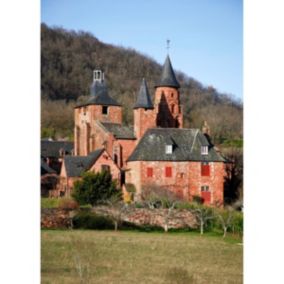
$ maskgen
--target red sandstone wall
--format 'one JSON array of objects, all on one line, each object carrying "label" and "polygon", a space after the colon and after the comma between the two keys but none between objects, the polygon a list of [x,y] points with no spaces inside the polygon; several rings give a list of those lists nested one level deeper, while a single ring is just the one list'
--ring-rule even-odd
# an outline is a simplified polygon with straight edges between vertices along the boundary
[{"label": "red sandstone wall", "polygon": [[[223,185],[225,172],[223,163],[210,163],[210,176],[201,176],[201,162],[143,162],[135,161],[137,162],[128,162],[128,168],[132,169],[126,173],[126,182],[135,184],[138,197],[141,193],[143,186],[148,186],[157,185],[173,191],[181,197],[187,200],[191,200],[193,196],[197,196],[201,197],[201,186],[208,185],[211,193],[211,204],[223,203],[223,193],[224,187]],[[165,172],[166,167],[172,167],[172,177],[166,177]],[[153,168],[153,177],[147,177],[147,168],[149,167]]]},{"label": "red sandstone wall", "polygon": [[156,126],[156,111],[154,110],[146,110],[142,108],[138,108],[140,109],[134,109],[134,131],[137,139],[136,143],[137,145],[140,139],[149,128],[155,128]]},{"label": "red sandstone wall", "polygon": [[122,159],[122,166],[120,167],[125,167],[126,165],[126,161],[133,151],[136,144],[136,140],[132,140],[120,139],[115,142],[121,145]]},{"label": "red sandstone wall", "polygon": [[223,198],[224,186],[224,180],[225,172],[224,163],[218,162],[213,163],[213,162],[209,163],[210,167],[210,176],[201,176],[201,162],[190,162],[187,170],[191,173],[189,179],[189,185],[190,183],[189,191],[191,196],[201,196],[201,186],[205,185],[209,185],[209,190],[211,193],[211,204],[214,204],[218,203],[223,204],[224,196]]},{"label": "red sandstone wall", "polygon": [[[180,104],[180,95],[178,90],[174,88],[168,87],[157,87],[155,93],[155,108],[157,113],[159,113],[157,117],[158,119],[158,123],[157,121],[158,126],[165,127],[176,127],[175,125],[175,121],[173,120],[178,120],[179,125],[178,129],[183,127],[183,118],[182,107]],[[173,119],[170,121],[170,125],[163,125],[166,121],[169,116],[165,111],[162,106],[162,105],[159,107],[162,96],[162,94],[164,94],[165,100],[171,115]]]},{"label": "red sandstone wall", "polygon": [[102,165],[107,165],[110,167],[110,171],[113,179],[118,181],[118,185],[120,185],[120,171],[119,169],[110,156],[105,152],[103,152],[103,153],[96,162],[90,170],[92,172],[100,172],[102,169]]},{"label": "red sandstone wall", "polygon": [[96,149],[101,148],[99,144],[97,147],[95,140],[97,138],[93,135],[96,131],[95,119],[103,122],[122,123],[122,108],[118,106],[108,106],[108,114],[102,114],[102,106],[98,105],[90,105],[82,107],[74,109],[74,113],[75,128],[74,133],[75,151],[75,155],[83,155],[83,156],[87,155],[92,151]]}]

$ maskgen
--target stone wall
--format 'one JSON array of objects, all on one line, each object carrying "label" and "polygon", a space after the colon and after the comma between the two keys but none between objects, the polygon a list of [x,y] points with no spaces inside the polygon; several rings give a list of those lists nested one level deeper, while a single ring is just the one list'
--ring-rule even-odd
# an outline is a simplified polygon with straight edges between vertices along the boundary
[{"label": "stone wall", "polygon": [[[130,208],[132,209],[122,211],[121,218],[122,220],[127,222],[132,223],[138,226],[143,226],[147,225],[159,227],[164,227],[166,218],[168,211],[167,209],[154,209],[152,210],[144,208]],[[172,213],[168,217],[168,228],[178,229],[185,228],[197,228],[197,222],[195,216],[187,210],[172,210]],[[100,206],[101,207],[96,207],[92,209],[94,213],[107,216],[112,209],[108,207]]]},{"label": "stone wall", "polygon": [[[132,208],[129,210],[127,210],[122,213],[121,218],[122,220],[127,222],[132,223],[138,226],[149,226],[164,227],[167,213],[167,209],[156,209],[152,210],[144,208]],[[71,228],[71,218],[76,214],[75,210],[62,209],[54,208],[45,208],[41,210],[41,228],[51,228],[55,229],[60,228]],[[168,228],[180,229],[181,228],[197,228],[197,223],[194,215],[186,210],[173,210],[171,214],[168,219]],[[111,208],[104,206],[92,208],[93,212],[99,215],[107,216],[111,214]]]},{"label": "stone wall", "polygon": [[71,226],[71,219],[74,213],[73,211],[68,209],[48,208],[42,208],[41,211],[41,228],[46,228],[50,229],[50,228],[54,229],[61,228],[70,228]]}]

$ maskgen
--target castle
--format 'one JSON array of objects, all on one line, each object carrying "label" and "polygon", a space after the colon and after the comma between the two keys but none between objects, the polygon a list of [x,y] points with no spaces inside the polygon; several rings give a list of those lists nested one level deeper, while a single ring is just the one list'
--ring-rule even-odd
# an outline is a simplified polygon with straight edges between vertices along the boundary
[{"label": "castle", "polygon": [[91,171],[109,170],[114,178],[127,192],[127,185],[132,185],[135,189],[135,199],[139,199],[144,188],[156,186],[172,191],[180,197],[186,200],[191,200],[195,197],[201,198],[205,204],[223,204],[223,200],[225,168],[225,159],[214,148],[211,142],[206,124],[203,130],[187,128],[183,128],[183,112],[180,100],[180,85],[176,78],[169,56],[167,56],[163,67],[160,81],[155,86],[154,102],[152,102],[145,78],[143,79],[133,108],[134,116],[133,127],[122,125],[122,106],[109,95],[103,72],[99,70],[95,70],[89,98],[85,103],[76,106],[74,110],[74,156],[65,156],[60,173],[60,195],[70,195],[75,180],[79,179],[83,171]]}]

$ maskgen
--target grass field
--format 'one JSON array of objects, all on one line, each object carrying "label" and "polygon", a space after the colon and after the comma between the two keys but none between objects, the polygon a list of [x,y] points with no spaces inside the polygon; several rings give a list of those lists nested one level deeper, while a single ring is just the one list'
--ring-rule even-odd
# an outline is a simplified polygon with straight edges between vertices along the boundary
[{"label": "grass field", "polygon": [[152,233],[120,231],[116,232],[112,231],[54,230],[43,230],[41,237],[41,283],[102,283],[106,284],[117,283],[133,283],[137,284],[144,283],[194,283],[219,284],[234,283],[242,283],[242,246],[239,241],[231,238],[223,240],[222,237],[205,235],[201,236],[196,233],[164,233],[160,232]]}]

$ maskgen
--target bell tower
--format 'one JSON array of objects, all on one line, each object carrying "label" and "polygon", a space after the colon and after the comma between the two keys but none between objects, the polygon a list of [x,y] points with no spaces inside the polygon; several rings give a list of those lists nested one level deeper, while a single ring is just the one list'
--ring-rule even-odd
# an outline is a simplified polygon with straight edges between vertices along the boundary
[{"label": "bell tower", "polygon": [[155,107],[157,114],[156,123],[158,127],[171,128],[183,128],[183,117],[182,108],[180,102],[180,95],[179,90],[180,86],[177,80],[170,61],[169,55],[167,55],[165,62],[163,66],[162,74],[160,82],[155,86]]}]

